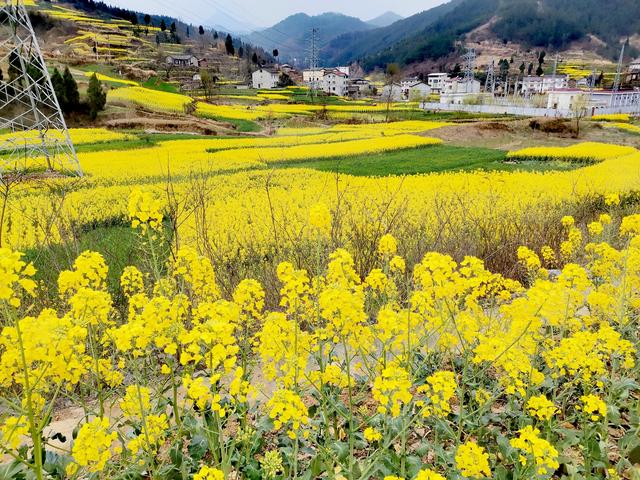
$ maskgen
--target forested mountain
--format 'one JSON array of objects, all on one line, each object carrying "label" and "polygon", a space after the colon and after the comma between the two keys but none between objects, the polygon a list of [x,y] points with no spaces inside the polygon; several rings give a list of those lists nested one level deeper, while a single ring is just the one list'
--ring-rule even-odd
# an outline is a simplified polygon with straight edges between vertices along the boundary
[{"label": "forested mountain", "polygon": [[627,37],[640,32],[640,0],[610,0],[605,4],[600,0],[453,0],[448,3],[380,29],[337,37],[329,45],[329,58],[336,63],[344,63],[359,59],[365,68],[371,68],[393,62],[408,64],[442,57],[453,51],[457,40],[463,40],[465,34],[491,21],[490,30],[500,40],[520,43],[527,47],[541,47],[561,50],[571,42],[593,34],[608,46],[600,46],[601,53],[612,56],[618,51],[620,41]]},{"label": "forested mountain", "polygon": [[[299,13],[289,17],[270,28],[253,33],[245,38],[251,43],[263,47],[268,51],[278,49],[283,60],[290,61],[295,58],[302,64],[307,56],[310,45],[310,37],[312,28],[318,29],[318,45],[324,52],[324,48],[330,40],[347,32],[370,30],[373,26],[357,18],[337,13],[326,13],[315,16]],[[326,58],[320,58],[324,62]]]}]

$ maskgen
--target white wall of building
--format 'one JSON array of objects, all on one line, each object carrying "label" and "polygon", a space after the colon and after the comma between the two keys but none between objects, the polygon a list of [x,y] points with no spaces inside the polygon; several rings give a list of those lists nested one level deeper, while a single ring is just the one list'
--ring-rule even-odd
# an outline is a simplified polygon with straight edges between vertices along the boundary
[{"label": "white wall of building", "polygon": [[258,89],[271,89],[276,88],[277,84],[279,80],[279,75],[273,72],[263,69],[253,71],[252,76],[252,84],[253,88]]}]

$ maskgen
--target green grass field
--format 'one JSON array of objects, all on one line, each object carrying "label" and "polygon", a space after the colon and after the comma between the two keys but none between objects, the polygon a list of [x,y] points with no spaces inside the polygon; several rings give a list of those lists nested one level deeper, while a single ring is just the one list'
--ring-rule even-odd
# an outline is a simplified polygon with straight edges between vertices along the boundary
[{"label": "green grass field", "polygon": [[309,168],[324,171],[360,176],[410,175],[450,171],[495,170],[511,171],[522,170],[532,171],[563,170],[576,169],[577,165],[566,162],[534,162],[506,163],[506,152],[501,150],[482,148],[461,147],[446,145],[436,145],[422,148],[403,150],[378,154],[290,163],[279,164],[280,167]]}]

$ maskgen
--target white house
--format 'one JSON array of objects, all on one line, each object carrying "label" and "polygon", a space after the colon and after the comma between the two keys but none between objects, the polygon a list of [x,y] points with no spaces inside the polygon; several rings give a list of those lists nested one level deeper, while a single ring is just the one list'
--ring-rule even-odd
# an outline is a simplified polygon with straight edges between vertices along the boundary
[{"label": "white house", "polygon": [[276,88],[279,81],[279,72],[272,69],[262,68],[257,70],[252,73],[252,85],[254,89],[271,89]]},{"label": "white house", "polygon": [[479,94],[481,90],[481,84],[478,80],[474,79],[467,81],[462,78],[450,78],[445,80],[444,84],[444,88],[441,90],[441,94]]},{"label": "white house", "polygon": [[577,101],[583,102],[590,114],[597,114],[598,109],[615,109],[621,111],[631,112],[640,111],[640,91],[630,90],[617,91],[605,90],[596,90],[589,92],[584,90],[567,88],[550,91],[548,95],[548,103],[547,107],[551,109],[572,110],[575,106]]},{"label": "white house", "polygon": [[569,75],[545,75],[541,76],[525,76],[522,81],[522,85],[521,92],[524,94],[546,94],[551,90],[555,90],[568,88],[569,82]]},{"label": "white house", "polygon": [[432,73],[428,75],[427,83],[434,93],[441,93],[448,78],[448,73]]},{"label": "white house", "polygon": [[415,77],[408,77],[403,79],[399,82],[401,87],[404,89],[406,88],[407,89],[411,86],[421,81],[418,77],[414,76]]},{"label": "white house", "polygon": [[392,83],[394,84],[384,86],[382,91],[381,98],[384,101],[391,101],[398,102],[403,100],[403,90],[402,86],[398,83]]},{"label": "white house", "polygon": [[418,81],[403,81],[389,85],[384,86],[381,96],[383,100],[388,101],[390,95],[392,101],[408,101],[413,100],[418,101],[423,100],[431,94],[431,89],[428,85],[421,81],[417,80]]},{"label": "white house", "polygon": [[340,66],[336,67],[336,69],[341,72],[348,76],[350,76],[351,75],[349,66]]},{"label": "white house", "polygon": [[412,101],[420,101],[425,99],[431,94],[432,90],[430,86],[425,83],[421,81],[418,81],[403,88],[403,95],[405,100]]},{"label": "white house", "polygon": [[308,69],[303,71],[303,81],[306,85],[311,86],[312,84],[319,85],[324,75],[324,69]]},{"label": "white house", "polygon": [[341,96],[346,96],[348,92],[348,84],[349,76],[338,69],[325,69],[324,74],[320,82],[321,89],[326,93]]}]

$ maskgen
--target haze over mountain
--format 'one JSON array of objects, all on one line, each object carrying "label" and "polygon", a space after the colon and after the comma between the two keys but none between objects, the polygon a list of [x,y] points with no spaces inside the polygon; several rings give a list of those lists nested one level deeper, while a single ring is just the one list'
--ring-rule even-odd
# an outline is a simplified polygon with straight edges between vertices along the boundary
[{"label": "haze over mountain", "polygon": [[367,23],[375,27],[385,27],[403,19],[403,17],[392,11],[388,11],[366,22]]},{"label": "haze over mountain", "polygon": [[217,11],[202,24],[208,27],[227,32],[231,32],[235,34],[248,34],[253,31],[257,30],[260,27],[243,20],[238,19],[230,14],[220,10],[215,10]]}]

